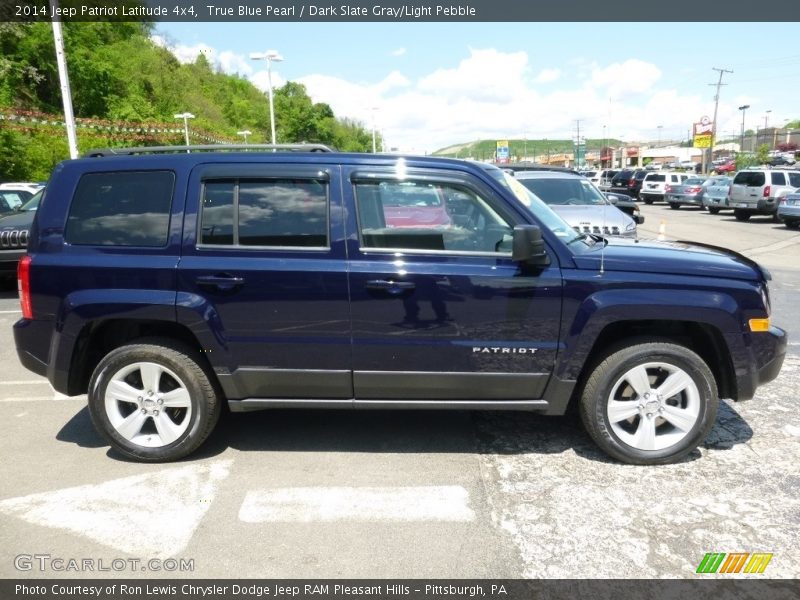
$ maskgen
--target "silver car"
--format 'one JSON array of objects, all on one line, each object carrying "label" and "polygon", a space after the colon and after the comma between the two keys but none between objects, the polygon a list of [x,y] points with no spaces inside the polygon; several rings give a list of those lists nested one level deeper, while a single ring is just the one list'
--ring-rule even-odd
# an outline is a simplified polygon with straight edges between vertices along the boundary
[{"label": "silver car", "polygon": [[780,199],[777,211],[777,217],[789,228],[795,229],[800,227],[800,187],[793,192]]},{"label": "silver car", "polygon": [[727,176],[715,176],[709,178],[704,182],[703,187],[702,206],[712,214],[717,214],[723,209],[728,209],[732,208],[729,203],[728,196],[730,186],[734,178]]},{"label": "silver car", "polygon": [[679,183],[666,184],[665,189],[665,200],[672,209],[679,209],[681,205],[685,205],[702,206],[703,186],[705,179],[704,177],[690,177]]},{"label": "silver car", "polygon": [[637,238],[637,224],[632,218],[611,204],[605,196],[590,181],[583,177],[563,172],[529,171],[516,173],[517,180],[547,204],[575,230],[581,233]]}]

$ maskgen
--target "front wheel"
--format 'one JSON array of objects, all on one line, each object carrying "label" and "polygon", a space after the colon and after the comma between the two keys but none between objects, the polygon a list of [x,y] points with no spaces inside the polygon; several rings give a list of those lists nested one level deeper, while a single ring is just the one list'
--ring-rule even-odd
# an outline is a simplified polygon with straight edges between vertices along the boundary
[{"label": "front wheel", "polygon": [[168,340],[154,339],[122,346],[110,352],[100,361],[90,380],[88,398],[90,414],[94,425],[113,447],[126,456],[144,462],[158,462],[176,460],[189,454],[199,447],[212,431],[219,417],[220,407],[215,389],[206,371],[201,367],[202,359],[188,347]]},{"label": "front wheel", "polygon": [[608,355],[596,366],[585,384],[580,401],[581,418],[587,431],[598,446],[611,456],[626,463],[644,465],[673,463],[683,458],[698,446],[713,427],[719,401],[714,377],[705,362],[695,353],[686,347],[667,342],[646,342],[625,347]]}]

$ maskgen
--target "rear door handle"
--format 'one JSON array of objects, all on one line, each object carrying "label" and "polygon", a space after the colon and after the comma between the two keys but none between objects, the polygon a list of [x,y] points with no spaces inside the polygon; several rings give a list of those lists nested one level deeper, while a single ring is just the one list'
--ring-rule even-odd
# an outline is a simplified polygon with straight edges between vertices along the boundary
[{"label": "rear door handle", "polygon": [[245,280],[241,277],[235,276],[225,273],[213,275],[206,275],[198,276],[195,280],[198,286],[215,288],[221,290],[232,290],[243,285]]},{"label": "rear door handle", "polygon": [[379,291],[394,295],[399,295],[405,292],[416,289],[414,282],[386,280],[369,280],[366,284],[366,288],[371,291]]}]

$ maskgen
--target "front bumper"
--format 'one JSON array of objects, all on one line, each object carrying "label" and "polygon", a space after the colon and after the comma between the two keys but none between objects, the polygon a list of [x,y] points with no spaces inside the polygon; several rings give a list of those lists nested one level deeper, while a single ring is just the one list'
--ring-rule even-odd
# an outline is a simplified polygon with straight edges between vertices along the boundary
[{"label": "front bumper", "polygon": [[20,249],[0,251],[0,276],[16,276],[18,262],[26,253],[26,248],[22,248]]},{"label": "front bumper", "polygon": [[785,331],[777,327],[772,326],[767,332],[751,333],[752,338],[749,352],[750,356],[745,367],[737,367],[737,401],[748,400],[753,397],[758,386],[771,382],[778,376],[784,361],[788,343],[788,337]]}]

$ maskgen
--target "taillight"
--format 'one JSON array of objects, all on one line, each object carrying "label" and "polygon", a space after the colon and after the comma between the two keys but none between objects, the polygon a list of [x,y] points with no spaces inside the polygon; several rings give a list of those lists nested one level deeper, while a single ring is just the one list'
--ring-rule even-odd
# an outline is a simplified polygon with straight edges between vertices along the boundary
[{"label": "taillight", "polygon": [[763,197],[769,197],[771,193],[771,186],[765,186],[763,193]]},{"label": "taillight", "polygon": [[665,185],[665,192],[670,192],[671,190],[671,186],[669,185]]},{"label": "taillight", "polygon": [[786,205],[787,203],[787,201],[785,197],[783,198],[781,198],[779,202],[780,205]]},{"label": "taillight", "polygon": [[30,291],[30,268],[31,256],[23,256],[18,263],[18,289],[23,319],[33,319],[32,307]]},{"label": "taillight", "polygon": [[688,193],[697,193],[701,191],[701,187],[690,187],[686,189],[687,194]]},{"label": "taillight", "polygon": [[636,180],[635,178],[631,178],[629,181],[629,186],[632,187],[635,185]]}]

